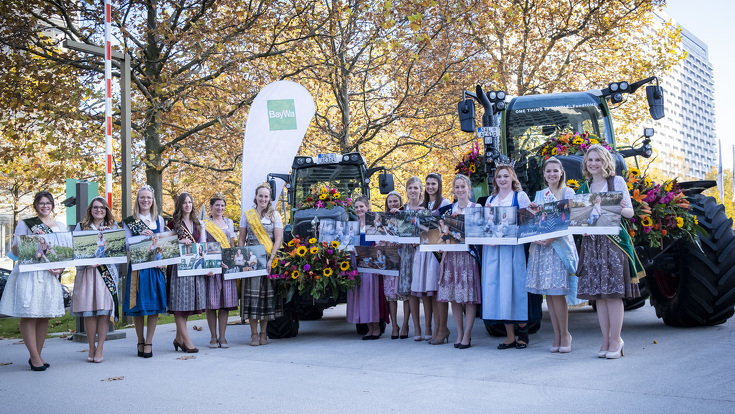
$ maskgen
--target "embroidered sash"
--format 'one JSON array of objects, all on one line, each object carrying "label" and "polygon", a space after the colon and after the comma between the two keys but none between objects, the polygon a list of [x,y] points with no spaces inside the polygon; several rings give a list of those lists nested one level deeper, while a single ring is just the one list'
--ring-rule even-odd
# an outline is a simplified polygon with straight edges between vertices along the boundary
[{"label": "embroidered sash", "polygon": [[[131,271],[130,276],[129,306],[131,310],[137,306],[137,296],[139,289],[139,271]],[[121,221],[129,228],[133,236],[138,236],[145,230],[150,229],[141,219],[137,219],[133,216],[128,216]]]},{"label": "embroidered sash", "polygon": [[[608,235],[607,237],[624,253],[628,260],[631,273],[631,283],[638,283],[639,279],[646,276],[646,272],[635,251],[632,241],[628,232],[628,223],[626,219],[622,218],[621,221],[621,228],[618,235]],[[589,193],[589,185],[587,181],[585,181],[577,192],[579,194]],[[614,177],[608,177],[608,191],[614,191]]]},{"label": "embroidered sash", "polygon": [[262,225],[258,214],[255,209],[251,209],[246,211],[246,216],[250,229],[254,234],[257,238],[261,245],[263,244],[267,253],[270,254],[273,248],[273,243],[265,229]]},{"label": "embroidered sash", "polygon": [[218,242],[219,242],[222,248],[230,248],[231,246],[227,237],[223,230],[213,222],[209,220],[204,220],[204,224],[206,232],[207,232]]},{"label": "embroidered sash", "polygon": [[52,233],[53,232],[50,227],[43,223],[39,217],[33,217],[28,219],[23,220],[23,221],[29,229],[32,234],[36,232],[37,230],[41,230],[44,234]]}]

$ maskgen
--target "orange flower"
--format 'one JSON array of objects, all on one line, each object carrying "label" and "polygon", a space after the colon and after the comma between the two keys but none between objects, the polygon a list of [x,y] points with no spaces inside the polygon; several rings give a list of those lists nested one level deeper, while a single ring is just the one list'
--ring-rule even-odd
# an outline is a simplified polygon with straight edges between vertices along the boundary
[{"label": "orange flower", "polygon": [[638,202],[638,203],[642,203],[642,201],[646,196],[646,194],[645,193],[641,193],[639,189],[635,189],[632,198]]},{"label": "orange flower", "polygon": [[634,230],[632,229],[633,228],[629,229],[629,234],[631,237],[635,237],[635,233],[636,234]]},{"label": "orange flower", "polygon": [[667,230],[666,229],[662,229],[661,232],[661,233],[664,238],[667,234]]}]

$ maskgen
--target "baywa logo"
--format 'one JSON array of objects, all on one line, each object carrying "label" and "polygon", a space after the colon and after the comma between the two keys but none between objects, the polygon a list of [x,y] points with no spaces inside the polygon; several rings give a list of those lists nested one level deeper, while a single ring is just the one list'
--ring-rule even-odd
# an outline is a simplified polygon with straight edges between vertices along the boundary
[{"label": "baywa logo", "polygon": [[284,130],[296,130],[297,128],[294,99],[284,99],[282,100],[268,100],[267,105],[269,124],[269,128],[271,131]]}]

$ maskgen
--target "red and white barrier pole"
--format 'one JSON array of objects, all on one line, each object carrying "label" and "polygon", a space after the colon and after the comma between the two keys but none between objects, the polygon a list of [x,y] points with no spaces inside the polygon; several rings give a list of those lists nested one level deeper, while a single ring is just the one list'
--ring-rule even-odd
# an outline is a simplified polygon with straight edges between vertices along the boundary
[{"label": "red and white barrier pole", "polygon": [[110,0],[105,0],[105,22],[104,26],[105,38],[105,122],[105,145],[106,165],[105,186],[106,198],[111,209],[112,207],[112,168],[113,163],[112,156],[112,148],[111,89],[111,9]]}]

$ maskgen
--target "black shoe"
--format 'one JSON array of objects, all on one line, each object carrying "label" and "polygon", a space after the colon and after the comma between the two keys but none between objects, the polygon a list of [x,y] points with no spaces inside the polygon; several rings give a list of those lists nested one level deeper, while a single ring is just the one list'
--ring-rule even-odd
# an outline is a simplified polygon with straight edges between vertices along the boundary
[{"label": "black shoe", "polygon": [[[137,350],[137,356],[140,357],[144,357],[144,352],[141,350]],[[143,343],[138,343],[137,345],[137,349],[141,348],[139,347],[144,347],[145,344]]]},{"label": "black shoe", "polygon": [[509,344],[501,343],[497,346],[497,349],[503,350],[504,349],[516,348],[517,346],[517,342],[515,341]]},{"label": "black shoe", "polygon": [[471,339],[469,343],[465,345],[460,343],[457,348],[460,349],[465,349],[470,348],[471,344]]},{"label": "black shoe", "polygon": [[375,338],[371,335],[366,335],[362,337],[362,340],[371,340]]},{"label": "black shoe", "polygon": [[399,339],[407,339],[408,337],[407,333],[406,335],[399,335]]},{"label": "black shoe", "polygon": [[151,346],[151,352],[146,353],[146,352],[141,353],[144,355],[141,357],[146,358],[151,358],[153,356],[152,349],[152,344],[144,344],[144,348],[146,346]]},{"label": "black shoe", "polygon": [[48,363],[44,363],[44,367],[49,368],[50,366],[50,364]]},{"label": "black shoe", "polygon": [[392,340],[399,339],[399,336],[397,335],[393,336],[392,334],[391,339]]},{"label": "black shoe", "polygon": [[37,366],[32,365],[31,359],[28,360],[28,361],[30,368],[34,371],[44,371],[48,368],[45,365]]},{"label": "black shoe", "polygon": [[515,348],[518,349],[523,349],[527,348],[528,344],[517,342]]},{"label": "black shoe", "polygon": [[516,333],[518,337],[517,341],[519,342],[515,348],[520,349],[526,348],[529,342],[529,325],[527,324],[523,327],[516,327]]},{"label": "black shoe", "polygon": [[461,343],[454,343],[454,348],[459,348],[461,344]]}]

